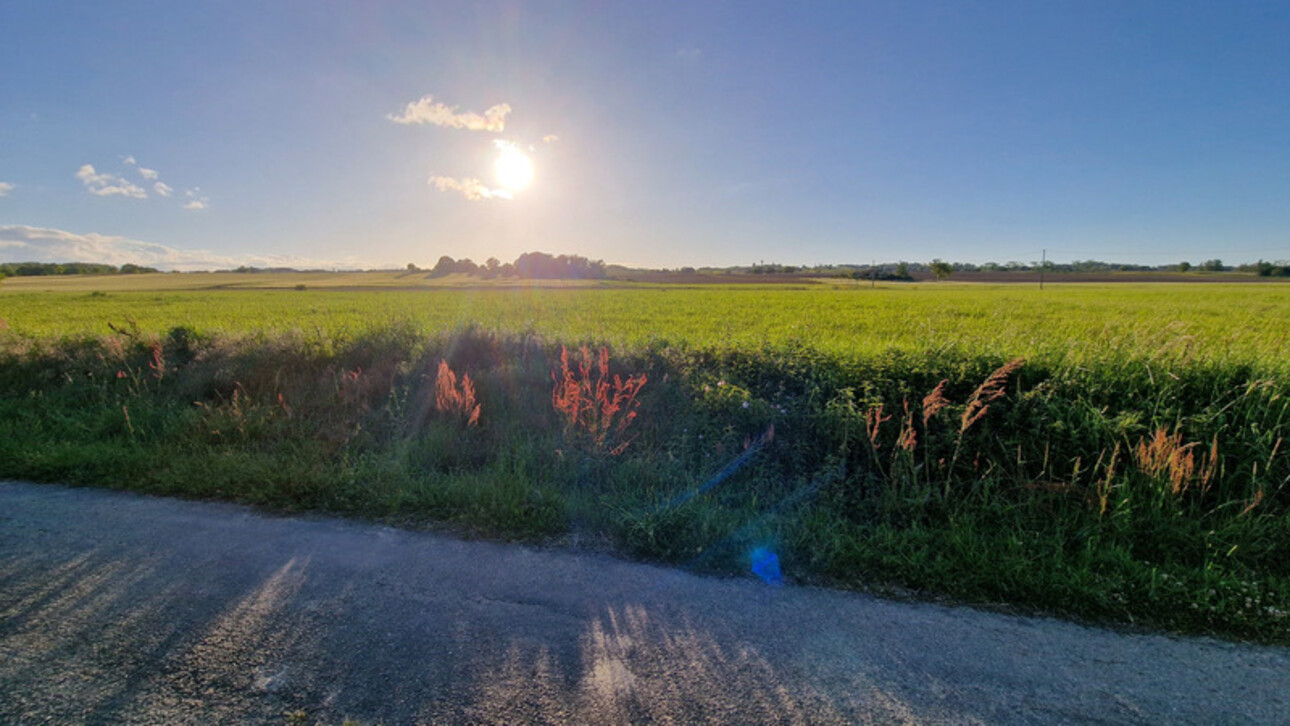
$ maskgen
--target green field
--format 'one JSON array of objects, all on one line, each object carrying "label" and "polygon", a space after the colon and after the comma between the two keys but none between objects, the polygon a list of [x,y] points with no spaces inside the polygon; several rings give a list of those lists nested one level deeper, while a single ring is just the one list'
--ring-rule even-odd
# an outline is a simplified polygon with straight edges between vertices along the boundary
[{"label": "green field", "polygon": [[[143,332],[158,335],[177,325],[224,336],[293,331],[328,341],[347,340],[379,327],[406,326],[425,336],[468,325],[499,333],[534,332],[554,341],[599,341],[625,349],[669,344],[694,349],[744,350],[761,347],[799,346],[839,356],[871,355],[888,351],[946,351],[998,357],[1023,356],[1053,365],[1099,365],[1130,360],[1168,364],[1248,364],[1270,372],[1285,372],[1290,359],[1290,285],[1155,284],[1151,285],[1048,285],[1046,290],[1020,285],[896,284],[876,287],[824,284],[802,287],[701,286],[697,287],[585,285],[573,288],[428,286],[420,290],[393,289],[405,275],[326,275],[327,289],[312,275],[167,275],[35,281],[9,280],[0,287],[0,315],[12,335],[31,339],[106,335],[109,323],[135,321]],[[221,289],[196,287],[215,276]],[[296,280],[308,280],[313,287],[295,291]]]},{"label": "green field", "polygon": [[[789,580],[998,603],[1108,621],[1290,643],[1290,466],[1282,439],[1290,415],[1290,286],[1201,284],[1100,285],[838,284],[665,286],[605,283],[477,285],[400,274],[235,275],[221,274],[5,280],[0,289],[0,475],[242,501],[283,509],[317,509],[406,523],[456,526],[489,536],[598,544],[626,554],[715,571],[748,571],[750,551],[775,551]],[[473,380],[473,397],[438,381],[440,361]],[[583,345],[606,352],[608,376],[578,366]],[[559,362],[562,345],[574,352],[567,373]]]}]

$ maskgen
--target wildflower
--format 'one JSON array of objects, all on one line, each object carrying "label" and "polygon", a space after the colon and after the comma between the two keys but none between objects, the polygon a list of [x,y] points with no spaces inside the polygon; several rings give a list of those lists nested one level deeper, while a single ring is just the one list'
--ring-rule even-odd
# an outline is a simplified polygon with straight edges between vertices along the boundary
[{"label": "wildflower", "polygon": [[744,409],[748,409],[750,407],[750,403],[748,401],[744,401],[742,404],[742,408]]}]

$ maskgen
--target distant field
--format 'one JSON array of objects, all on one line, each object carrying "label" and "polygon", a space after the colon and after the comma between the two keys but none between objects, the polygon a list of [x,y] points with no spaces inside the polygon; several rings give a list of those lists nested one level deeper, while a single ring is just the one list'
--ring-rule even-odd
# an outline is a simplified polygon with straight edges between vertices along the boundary
[{"label": "distant field", "polygon": [[1159,284],[1137,285],[1050,284],[1043,290],[1028,286],[945,283],[786,286],[667,286],[582,282],[555,285],[522,283],[465,286],[463,278],[429,283],[421,273],[302,273],[293,275],[218,274],[9,279],[0,284],[0,318],[11,336],[34,338],[103,335],[131,320],[150,335],[180,326],[232,336],[293,330],[330,339],[353,337],[378,326],[410,326],[426,335],[471,325],[498,332],[536,332],[552,340],[603,342],[631,348],[664,342],[696,349],[734,349],[789,345],[848,355],[901,351],[952,350],[968,354],[1031,357],[1059,365],[1132,360],[1245,363],[1273,372],[1290,367],[1290,285]]}]

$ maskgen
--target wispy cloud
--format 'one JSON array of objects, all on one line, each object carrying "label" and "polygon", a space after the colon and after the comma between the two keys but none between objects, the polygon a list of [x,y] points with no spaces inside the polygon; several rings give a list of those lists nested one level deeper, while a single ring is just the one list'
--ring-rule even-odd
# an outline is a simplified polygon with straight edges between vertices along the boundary
[{"label": "wispy cloud", "polygon": [[545,143],[553,143],[559,141],[559,136],[553,134],[542,136],[542,141]]},{"label": "wispy cloud", "polygon": [[471,112],[458,113],[456,108],[434,101],[433,96],[427,95],[418,100],[407,104],[402,114],[387,114],[388,119],[396,123],[405,124],[431,124],[442,127],[495,132],[502,132],[505,127],[505,118],[512,110],[509,104],[501,103],[488,108],[482,115]]},{"label": "wispy cloud", "polygon": [[15,188],[15,184],[0,182],[0,197],[6,196],[9,192]]},{"label": "wispy cloud", "polygon": [[146,191],[142,188],[117,175],[106,173],[98,173],[92,165],[86,163],[76,172],[76,177],[82,181],[89,193],[98,196],[105,196],[120,195],[132,198],[143,199],[148,197]]},{"label": "wispy cloud", "polygon": [[512,192],[500,189],[490,189],[482,181],[472,178],[455,179],[451,177],[437,176],[431,176],[428,182],[442,192],[460,192],[467,200],[478,201],[495,198],[509,200],[513,198]]},{"label": "wispy cloud", "polygon": [[200,196],[200,188],[185,190],[185,195],[188,200],[182,207],[187,210],[203,210],[207,208],[209,204],[209,197]]},{"label": "wispy cloud", "polygon": [[292,267],[300,269],[361,269],[381,266],[358,258],[342,260],[323,260],[277,255],[246,255],[236,256],[220,255],[204,250],[183,250],[160,244],[94,233],[82,234],[56,229],[21,226],[0,226],[0,262],[94,262],[118,265],[129,263],[140,264],[164,270],[193,270],[226,269],[244,265],[259,267]]},{"label": "wispy cloud", "polygon": [[156,180],[159,176],[157,171],[148,168],[140,167],[138,169],[139,174],[146,180]]},{"label": "wispy cloud", "polygon": [[154,185],[154,189],[159,196],[166,197],[172,196],[173,188],[163,182],[158,181]]}]

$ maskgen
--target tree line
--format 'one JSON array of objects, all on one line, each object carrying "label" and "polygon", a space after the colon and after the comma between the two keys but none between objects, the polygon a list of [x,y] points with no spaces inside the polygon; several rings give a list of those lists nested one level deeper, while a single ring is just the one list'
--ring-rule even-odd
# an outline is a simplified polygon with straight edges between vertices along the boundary
[{"label": "tree line", "polygon": [[[455,274],[464,274],[483,278],[510,277],[529,279],[603,279],[606,275],[606,264],[601,260],[593,260],[577,255],[561,255],[555,256],[541,252],[529,252],[520,255],[513,263],[501,263],[496,257],[491,257],[482,264],[478,264],[469,259],[456,260],[446,255],[441,257],[433,268],[428,271],[427,278],[435,278]],[[408,272],[420,272],[425,271],[410,262],[407,266]]]},{"label": "tree line", "polygon": [[109,264],[77,262],[59,263],[20,262],[16,263],[0,263],[0,277],[11,276],[38,276],[96,274],[128,274],[157,273],[159,269],[128,263],[118,266]]}]

